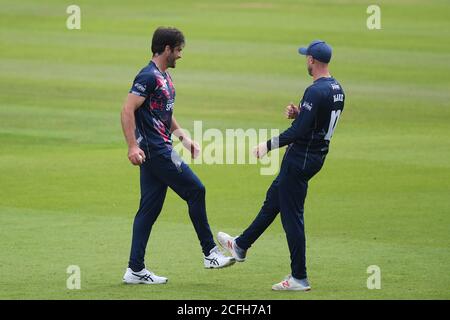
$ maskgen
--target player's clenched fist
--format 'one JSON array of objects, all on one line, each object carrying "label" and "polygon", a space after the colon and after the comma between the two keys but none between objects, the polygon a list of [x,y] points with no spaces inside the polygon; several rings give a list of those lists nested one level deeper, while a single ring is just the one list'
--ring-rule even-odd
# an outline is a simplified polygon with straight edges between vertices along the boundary
[{"label": "player's clenched fist", "polygon": [[295,119],[297,116],[299,112],[299,108],[292,103],[291,103],[286,107],[285,112],[285,116],[289,119]]},{"label": "player's clenched fist", "polygon": [[136,146],[132,147],[130,147],[128,153],[128,158],[130,162],[134,165],[141,165],[144,161],[145,163],[145,154],[143,150]]}]

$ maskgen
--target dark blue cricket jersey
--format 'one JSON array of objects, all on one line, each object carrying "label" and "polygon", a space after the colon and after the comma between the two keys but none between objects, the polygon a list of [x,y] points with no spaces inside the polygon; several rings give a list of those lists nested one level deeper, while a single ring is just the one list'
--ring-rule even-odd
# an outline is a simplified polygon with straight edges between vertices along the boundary
[{"label": "dark blue cricket jersey", "polygon": [[[300,161],[307,158],[308,153],[317,153],[325,157],[328,152],[330,140],[344,107],[345,95],[341,85],[332,77],[324,77],[318,79],[310,86],[306,89],[303,97],[300,103],[300,112],[289,128],[278,136],[279,147],[291,144],[286,155],[286,160]],[[272,148],[276,146],[276,138],[271,140]]]},{"label": "dark blue cricket jersey", "polygon": [[152,60],[148,65],[141,70],[135,78],[132,86],[129,92],[138,96],[145,97],[145,102],[135,111],[136,133],[136,138],[140,148],[146,152],[148,156],[161,154],[172,150],[172,144],[170,128],[171,128],[173,110],[175,98],[175,89],[170,75],[166,72],[161,72]]}]

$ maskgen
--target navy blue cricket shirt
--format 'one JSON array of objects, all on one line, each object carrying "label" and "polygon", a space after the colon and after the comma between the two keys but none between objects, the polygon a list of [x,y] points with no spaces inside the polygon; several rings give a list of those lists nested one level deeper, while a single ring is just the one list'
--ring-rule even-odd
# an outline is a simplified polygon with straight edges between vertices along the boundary
[{"label": "navy blue cricket shirt", "polygon": [[135,111],[136,133],[136,138],[140,148],[147,152],[147,156],[154,155],[158,155],[172,150],[171,127],[173,110],[175,99],[175,89],[171,78],[168,72],[161,72],[153,61],[152,61],[138,73],[129,92],[138,96],[145,97],[143,104]]},{"label": "navy blue cricket shirt", "polygon": [[279,135],[279,137],[272,138],[268,144],[269,149],[273,149],[277,147],[276,141],[278,140],[278,147],[282,147],[291,144],[291,145],[285,157],[295,161],[306,157],[308,153],[320,153],[325,157],[329,149],[329,143],[340,116],[344,108],[345,96],[344,92],[340,84],[332,77],[323,77],[318,79],[310,86],[306,89],[303,97],[300,103],[300,112],[289,128]]}]

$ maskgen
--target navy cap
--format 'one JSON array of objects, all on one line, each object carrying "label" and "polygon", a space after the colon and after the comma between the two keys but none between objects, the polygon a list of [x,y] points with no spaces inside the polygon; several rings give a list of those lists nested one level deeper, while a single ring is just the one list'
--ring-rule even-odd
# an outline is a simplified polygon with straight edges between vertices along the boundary
[{"label": "navy cap", "polygon": [[332,53],[332,49],[325,41],[319,40],[315,40],[306,48],[302,47],[298,49],[298,52],[303,55],[310,55],[315,59],[322,62],[327,63],[331,60]]}]

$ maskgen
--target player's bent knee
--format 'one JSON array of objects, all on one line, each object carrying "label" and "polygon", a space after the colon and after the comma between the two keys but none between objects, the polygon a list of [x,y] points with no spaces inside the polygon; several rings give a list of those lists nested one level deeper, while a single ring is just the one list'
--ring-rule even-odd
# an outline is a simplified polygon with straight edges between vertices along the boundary
[{"label": "player's bent knee", "polygon": [[196,200],[200,198],[205,198],[206,193],[206,189],[204,185],[200,182],[195,182],[194,184],[190,186],[189,190],[188,190],[183,198],[188,201],[191,201]]},{"label": "player's bent knee", "polygon": [[206,189],[204,185],[200,182],[196,184],[195,191],[197,193],[204,195],[206,194]]}]

